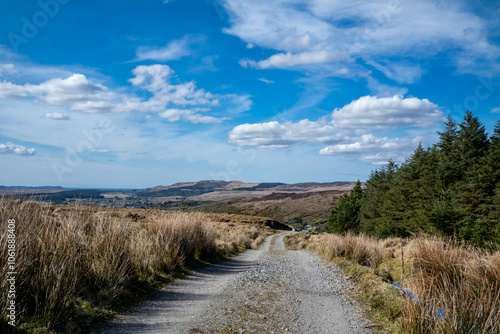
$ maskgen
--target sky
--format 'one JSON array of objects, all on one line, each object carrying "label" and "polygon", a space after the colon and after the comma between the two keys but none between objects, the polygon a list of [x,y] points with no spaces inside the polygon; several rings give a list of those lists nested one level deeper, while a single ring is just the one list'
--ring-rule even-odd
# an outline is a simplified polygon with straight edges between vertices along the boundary
[{"label": "sky", "polygon": [[144,188],[184,181],[215,180],[254,182],[322,182],[366,180],[371,172],[390,160],[401,164],[420,143],[428,147],[436,142],[444,120],[449,115],[460,122],[466,109],[472,111],[491,132],[500,116],[500,1],[470,0],[386,0],[359,1],[317,0],[126,0],[117,1],[28,0],[0,2],[0,185],[84,187],[89,188]]}]

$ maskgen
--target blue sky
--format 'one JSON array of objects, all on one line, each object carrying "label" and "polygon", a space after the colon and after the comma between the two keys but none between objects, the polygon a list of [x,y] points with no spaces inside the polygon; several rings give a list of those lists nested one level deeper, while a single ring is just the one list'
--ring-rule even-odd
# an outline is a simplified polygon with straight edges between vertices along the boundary
[{"label": "blue sky", "polygon": [[466,108],[472,110],[491,131],[500,114],[500,1],[394,0],[385,1],[287,0],[177,0],[113,1],[42,0],[0,3],[0,185],[59,185],[68,187],[141,188],[184,181],[215,179],[255,182],[288,182],[366,180],[370,171],[391,159],[402,163],[420,142],[428,146],[435,142],[444,118],[450,114],[459,122]]}]

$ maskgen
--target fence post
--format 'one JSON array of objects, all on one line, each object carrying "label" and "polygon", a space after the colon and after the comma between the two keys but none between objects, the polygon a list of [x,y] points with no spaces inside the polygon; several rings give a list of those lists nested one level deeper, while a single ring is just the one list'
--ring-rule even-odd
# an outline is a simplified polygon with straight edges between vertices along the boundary
[{"label": "fence post", "polygon": [[404,273],[404,253],[403,242],[403,238],[401,238],[401,284],[403,287]]}]

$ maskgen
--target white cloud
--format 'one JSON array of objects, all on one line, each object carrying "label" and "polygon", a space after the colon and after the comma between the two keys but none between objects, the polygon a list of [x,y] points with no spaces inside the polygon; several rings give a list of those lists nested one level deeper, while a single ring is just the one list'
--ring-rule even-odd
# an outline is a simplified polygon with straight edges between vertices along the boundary
[{"label": "white cloud", "polygon": [[46,113],[43,117],[45,118],[57,120],[69,120],[69,116],[65,114],[57,112],[53,112],[51,113]]},{"label": "white cloud", "polygon": [[264,78],[258,78],[257,80],[261,81],[267,84],[273,84],[274,82],[274,81]]},{"label": "white cloud", "polygon": [[[263,60],[242,60],[241,65],[259,68],[283,68],[300,65],[328,63],[345,63],[345,60],[374,61],[380,64],[387,64],[376,68],[390,78],[400,82],[412,83],[421,76],[420,68],[408,65],[408,61],[412,62],[431,57],[439,53],[449,51],[450,58],[461,72],[485,72],[488,68],[498,72],[500,68],[497,64],[500,51],[488,37],[489,26],[497,26],[496,22],[479,16],[470,9],[470,3],[463,1],[450,2],[445,7],[433,0],[388,2],[384,0],[365,1],[359,0],[346,1],[316,0],[282,0],[278,1],[256,0],[251,2],[244,0],[227,0],[223,3],[229,15],[230,25],[224,32],[238,37],[247,43],[264,48],[281,51],[280,53]],[[395,59],[394,55],[408,60],[401,62]]]},{"label": "white cloud", "polygon": [[153,93],[153,97],[148,101],[143,104],[148,107],[154,109],[164,109],[165,105],[172,104],[184,106],[187,105],[219,105],[219,101],[216,96],[202,89],[197,89],[194,81],[178,84],[169,84],[174,76],[174,72],[166,65],[157,65],[145,66],[142,65],[135,68],[132,72],[136,77],[128,80],[129,82],[146,90]]},{"label": "white cloud", "polygon": [[[216,95],[197,87],[195,81],[185,82],[179,82],[170,66],[157,64],[148,66],[137,66],[132,72],[134,77],[128,80],[132,85],[142,90],[149,92],[149,99],[143,100],[116,92],[101,84],[92,81],[82,74],[73,74],[66,78],[53,78],[38,84],[17,84],[7,81],[0,82],[0,99],[19,99],[34,98],[44,102],[49,105],[65,107],[72,110],[88,113],[116,113],[137,111],[146,112],[163,113],[168,120],[176,119],[196,123],[206,123],[219,122],[227,118],[222,117],[218,118],[198,114],[197,111],[210,111],[213,107],[225,108],[228,114],[245,111],[249,109],[252,103],[249,96],[232,94]],[[60,113],[47,113],[44,117],[62,120],[68,117]],[[172,110],[185,110],[177,117],[173,117]],[[221,106],[220,101],[224,101],[225,105]]]},{"label": "white cloud", "polygon": [[273,55],[267,59],[256,62],[252,60],[241,60],[240,63],[243,67],[251,67],[260,69],[277,68],[285,68],[303,65],[320,64],[343,60],[345,57],[334,52],[320,51],[316,51],[312,52],[303,52],[294,54],[292,53],[282,53]]},{"label": "white cloud", "polygon": [[496,107],[492,109],[491,112],[492,113],[500,113],[500,107]]},{"label": "white cloud", "polygon": [[228,95],[223,96],[221,100],[226,107],[224,112],[229,115],[234,115],[242,113],[251,110],[253,103],[250,95],[227,94]]},{"label": "white cloud", "polygon": [[413,83],[417,81],[422,75],[423,71],[419,65],[399,64],[398,63],[394,64],[389,63],[385,66],[381,64],[371,60],[370,60],[365,63],[374,67],[384,74],[387,77],[400,83]]},{"label": "white cloud", "polygon": [[341,108],[336,108],[329,117],[324,117],[316,121],[312,121],[305,119],[298,122],[272,122],[238,125],[229,132],[229,142],[241,146],[252,146],[266,148],[283,148],[299,144],[321,144],[328,145],[319,152],[323,154],[358,155],[360,160],[378,163],[389,158],[400,161],[416,147],[416,143],[423,137],[405,138],[390,138],[386,136],[380,138],[374,135],[374,131],[388,131],[400,127],[408,127],[429,128],[439,122],[442,118],[442,113],[438,106],[425,99],[396,97],[380,98],[369,96],[365,96]]},{"label": "white cloud", "polygon": [[0,154],[8,154],[25,155],[27,156],[36,154],[36,150],[33,148],[28,148],[24,146],[18,145],[11,142],[7,142],[6,144],[0,144]]},{"label": "white cloud", "polygon": [[426,99],[410,98],[405,98],[402,96],[396,96],[384,98],[379,98],[371,96],[366,96],[358,99],[339,109],[335,109],[332,115],[333,121],[337,126],[343,128],[366,129],[381,129],[394,128],[399,126],[408,127],[429,127],[437,123],[443,116],[442,112],[437,105]]},{"label": "white cloud", "polygon": [[346,77],[350,75],[351,75],[351,71],[348,68],[344,67],[345,68],[341,68],[335,71],[334,73],[340,76],[346,76]]},{"label": "white cloud", "polygon": [[15,65],[13,64],[0,64],[0,75],[9,74],[15,73],[16,71]]},{"label": "white cloud", "polygon": [[141,47],[137,49],[136,54],[137,58],[136,61],[149,60],[160,61],[164,62],[166,61],[177,60],[181,58],[192,54],[193,50],[191,49],[191,45],[203,42],[204,38],[200,36],[192,35],[187,35],[183,37],[183,38],[171,41],[164,47]]},{"label": "white cloud", "polygon": [[327,155],[353,155],[360,156],[359,160],[370,162],[374,164],[381,164],[386,163],[390,158],[394,161],[402,161],[416,148],[418,144],[423,138],[419,137],[413,138],[390,138],[386,137],[378,138],[371,134],[367,134],[359,137],[354,137],[344,138],[344,143],[328,146],[320,150],[320,154]]},{"label": "white cloud", "polygon": [[341,137],[338,131],[333,124],[328,123],[324,120],[312,121],[306,119],[295,123],[290,122],[282,123],[274,121],[265,123],[247,124],[238,125],[229,132],[229,140],[231,143],[243,146],[256,146],[270,148],[281,148],[303,143],[328,143],[338,141]]},{"label": "white cloud", "polygon": [[405,95],[409,90],[406,88],[394,86],[382,84],[377,80],[372,77],[369,74],[364,76],[367,82],[367,86],[371,92],[373,94],[377,96],[384,97],[391,97],[397,95]]},{"label": "white cloud", "polygon": [[181,120],[187,121],[193,123],[221,123],[224,119],[208,116],[204,116],[196,113],[191,110],[181,109],[168,109],[158,114],[159,116],[166,119],[170,122],[175,122]]},{"label": "white cloud", "polygon": [[[88,112],[111,112],[130,111],[127,107],[131,100],[124,96],[120,96],[101,84],[96,84],[87,79],[85,75],[81,74],[74,74],[65,79],[59,78],[49,80],[37,85],[30,84],[18,85],[5,81],[0,83],[0,99],[12,98],[35,97],[40,99],[51,105],[59,106],[64,105],[69,106],[71,110],[76,110]],[[117,103],[116,100],[123,100]]]}]

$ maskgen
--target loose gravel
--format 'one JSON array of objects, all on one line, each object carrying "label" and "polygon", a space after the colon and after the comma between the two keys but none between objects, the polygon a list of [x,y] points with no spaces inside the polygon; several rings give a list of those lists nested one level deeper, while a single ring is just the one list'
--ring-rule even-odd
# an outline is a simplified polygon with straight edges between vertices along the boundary
[{"label": "loose gravel", "polygon": [[133,311],[119,316],[94,332],[95,334],[126,333],[298,333],[302,334],[325,333],[372,333],[369,323],[362,318],[361,311],[348,297],[347,292],[355,288],[338,267],[325,261],[308,251],[286,251],[283,241],[285,233],[267,238],[259,250],[251,250],[227,262],[205,268],[161,289]]}]

